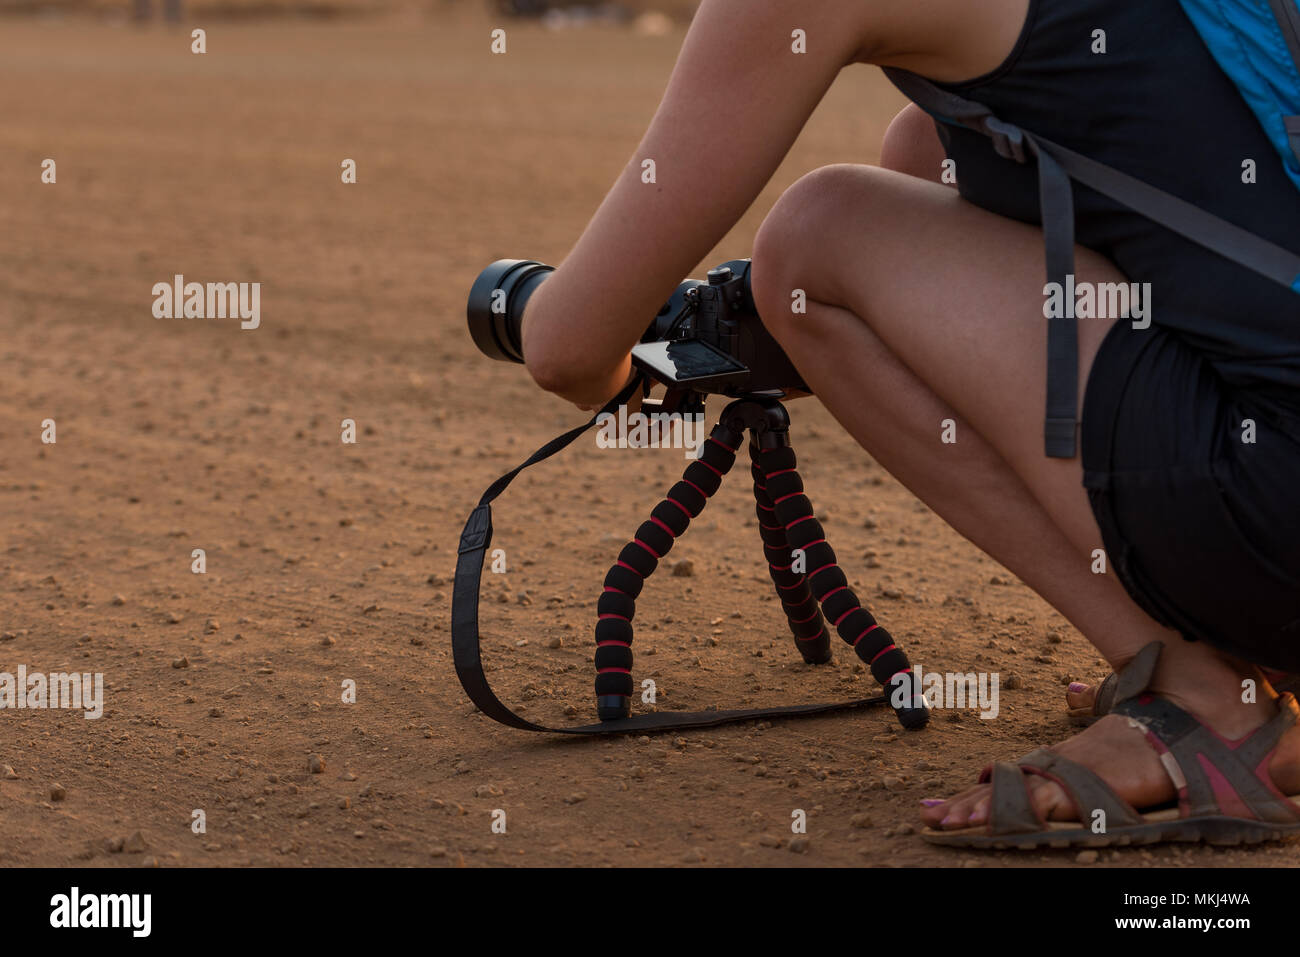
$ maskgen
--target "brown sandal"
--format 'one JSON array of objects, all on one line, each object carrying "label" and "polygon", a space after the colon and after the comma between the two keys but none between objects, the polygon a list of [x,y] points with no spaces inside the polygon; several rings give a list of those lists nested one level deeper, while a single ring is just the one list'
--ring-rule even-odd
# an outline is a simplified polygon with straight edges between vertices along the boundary
[{"label": "brown sandal", "polygon": [[[1163,644],[1154,641],[1115,677],[1113,713],[1124,715],[1144,731],[1179,794],[1177,806],[1141,813],[1117,795],[1096,773],[1052,751],[1041,748],[1015,762],[998,762],[983,771],[979,781],[994,785],[988,824],[976,827],[948,830],[925,828],[921,837],[935,844],[990,849],[1145,844],[1166,841],[1203,841],[1213,844],[1252,844],[1300,832],[1300,796],[1284,796],[1269,779],[1267,765],[1282,736],[1300,717],[1295,698],[1287,692],[1278,699],[1279,714],[1245,738],[1230,743],[1183,709],[1146,691]],[[1045,821],[1033,807],[1026,777],[1037,774],[1055,782],[1071,797],[1086,823]]]}]

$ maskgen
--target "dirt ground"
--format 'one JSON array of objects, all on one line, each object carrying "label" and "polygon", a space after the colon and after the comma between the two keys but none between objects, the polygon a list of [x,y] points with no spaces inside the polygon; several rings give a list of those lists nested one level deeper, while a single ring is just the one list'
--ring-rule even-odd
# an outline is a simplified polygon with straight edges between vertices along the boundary
[{"label": "dirt ground", "polygon": [[[561,258],[633,149],[657,101],[681,40],[608,27],[556,31],[510,23],[508,56],[489,55],[488,20],[472,10],[454,15],[335,23],[209,24],[207,55],[190,54],[188,31],[75,21],[4,20],[0,33],[0,258],[0,670],[103,672],[105,716],[87,721],[79,711],[0,710],[0,865],[1074,865],[1075,852],[989,855],[933,849],[912,833],[918,799],[963,786],[987,763],[1064,737],[1063,683],[1104,673],[1094,651],[1037,597],[952,531],[855,447],[813,399],[795,406],[794,435],[809,491],[858,591],[927,670],[1015,673],[1023,686],[1002,691],[999,719],[940,712],[925,732],[902,733],[887,710],[643,738],[564,740],[506,729],[473,712],[451,669],[449,585],[460,527],[484,486],[581,414],[536,390],[521,368],[480,358],[464,329],[464,297],[477,271],[497,257]],[[519,480],[495,511],[509,572],[485,577],[485,657],[501,696],[538,720],[574,724],[593,721],[591,651],[595,600],[607,564],[684,465],[681,451],[599,451],[592,438]],[[635,676],[657,681],[661,708],[683,710],[822,700],[872,693],[848,654],[817,670],[798,661],[763,568],[742,468],[672,553],[695,562],[694,577],[655,576],[639,606]],[[765,211],[799,174],[832,161],[871,162],[900,97],[865,67],[839,80],[773,184],[704,265],[745,255]],[[179,273],[192,280],[262,282],[261,327],[243,331],[236,320],[154,319],[152,285]],[[1096,866],[1296,864],[1294,845],[1245,850],[1104,850]],[[791,843],[791,813],[808,813],[808,840]],[[57,160],[57,183],[40,183],[42,159]],[[356,159],[357,184],[339,182],[343,159]],[[340,441],[342,419],[357,422],[357,444]],[[43,419],[56,420],[56,444],[41,442]],[[507,833],[491,832],[493,810],[506,811]],[[190,570],[196,548],[206,550],[206,574]]]}]

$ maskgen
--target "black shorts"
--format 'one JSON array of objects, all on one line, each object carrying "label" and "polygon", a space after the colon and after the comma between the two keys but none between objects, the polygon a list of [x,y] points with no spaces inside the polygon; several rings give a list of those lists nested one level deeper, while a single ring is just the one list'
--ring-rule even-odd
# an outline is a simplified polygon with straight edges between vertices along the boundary
[{"label": "black shorts", "polygon": [[1300,672],[1300,417],[1225,386],[1206,357],[1177,334],[1156,326],[1135,331],[1128,320],[1119,320],[1104,339],[1087,384],[1081,438],[1084,483],[1103,538],[1109,567],[1136,602],[1160,623],[1259,665]]}]

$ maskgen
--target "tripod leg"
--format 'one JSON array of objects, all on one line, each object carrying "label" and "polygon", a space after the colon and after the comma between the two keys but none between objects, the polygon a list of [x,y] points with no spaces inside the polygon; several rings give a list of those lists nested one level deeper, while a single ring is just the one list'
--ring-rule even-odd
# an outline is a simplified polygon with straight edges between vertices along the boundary
[{"label": "tripod leg", "polygon": [[735,455],[743,436],[719,423],[701,447],[699,457],[686,468],[682,478],[653,510],[650,518],[639,527],[632,541],[625,546],[604,579],[604,589],[597,603],[596,647],[595,651],[597,712],[601,721],[616,720],[630,715],[633,688],[631,647],[636,600],[647,578],[669,552],[675,539],[685,533],[691,519],[700,514],[708,500],[717,490],[723,477],[734,465]]},{"label": "tripod leg", "polygon": [[817,600],[812,593],[805,573],[792,571],[793,557],[784,527],[778,519],[766,486],[766,477],[760,466],[762,452],[752,440],[749,447],[758,522],[769,573],[781,602],[797,647],[805,662],[812,664],[827,664],[832,658],[829,634]]},{"label": "tripod leg", "polygon": [[796,469],[797,459],[791,446],[759,449],[758,463],[779,524],[783,527],[790,548],[802,549],[809,569],[808,580],[827,620],[832,622],[843,640],[851,645],[861,660],[867,664],[876,680],[890,692],[890,700],[904,728],[919,728],[927,723],[929,714],[908,659],[889,634],[860,603],[837,564],[835,553],[827,541]]}]

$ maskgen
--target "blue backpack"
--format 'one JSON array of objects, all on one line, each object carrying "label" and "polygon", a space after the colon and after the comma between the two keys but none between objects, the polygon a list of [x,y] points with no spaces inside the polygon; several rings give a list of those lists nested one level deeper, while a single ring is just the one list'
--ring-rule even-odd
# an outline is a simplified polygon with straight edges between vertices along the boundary
[{"label": "blue backpack", "polygon": [[[1074,224],[1072,180],[1076,180],[1193,241],[1300,294],[1300,256],[1174,196],[997,118],[987,107],[947,91],[908,71],[886,68],[886,75],[905,95],[940,122],[964,126],[989,136],[998,154],[1023,164],[1032,156],[1037,160],[1042,223],[1045,236],[1048,280],[1066,286],[1066,277],[1073,274]],[[1234,81],[1281,158],[1287,173],[1300,190],[1300,0],[1179,0],[1222,70]],[[1077,327],[1073,318],[1048,318],[1048,363],[1045,444],[1047,456],[1073,459],[1076,450],[1078,373]]]}]

